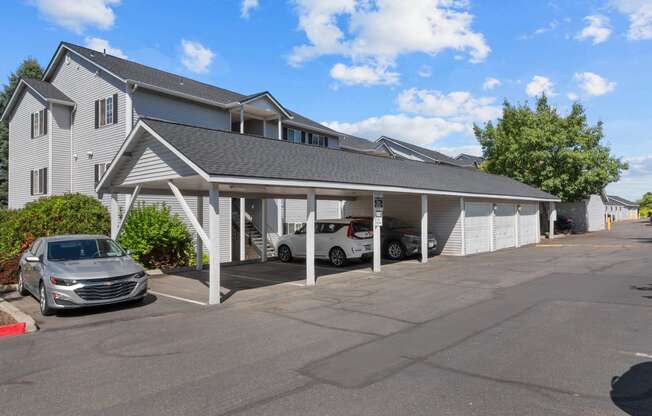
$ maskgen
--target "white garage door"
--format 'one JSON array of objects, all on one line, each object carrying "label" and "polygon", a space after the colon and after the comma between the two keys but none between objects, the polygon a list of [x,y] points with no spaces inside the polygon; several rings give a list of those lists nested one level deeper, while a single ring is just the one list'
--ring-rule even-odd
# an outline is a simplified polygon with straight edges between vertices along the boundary
[{"label": "white garage door", "polygon": [[537,210],[537,205],[533,204],[522,204],[519,214],[519,245],[535,244],[537,242],[538,226],[539,218]]},{"label": "white garage door", "polygon": [[516,243],[516,231],[515,204],[496,204],[494,223],[495,250],[512,247],[515,247]]},{"label": "white garage door", "polygon": [[465,253],[466,255],[491,251],[491,240],[492,236],[491,229],[491,217],[492,203],[478,203],[466,202],[465,207],[464,238],[465,240]]}]

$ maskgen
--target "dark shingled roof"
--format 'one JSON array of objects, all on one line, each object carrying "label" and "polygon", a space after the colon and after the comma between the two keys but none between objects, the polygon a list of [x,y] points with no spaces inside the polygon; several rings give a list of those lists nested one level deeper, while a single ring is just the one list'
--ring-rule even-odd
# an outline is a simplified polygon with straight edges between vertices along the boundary
[{"label": "dark shingled roof", "polygon": [[145,118],[140,119],[177,150],[210,175],[240,176],[261,178],[295,180],[307,180],[336,183],[347,183],[363,185],[390,186],[438,191],[545,199],[556,199],[554,196],[509,178],[443,164],[434,164],[386,158],[292,143],[254,136],[190,126]]},{"label": "dark shingled roof", "polygon": [[617,203],[618,204],[625,206],[634,206],[638,207],[640,205],[634,202],[633,202],[621,197],[613,195],[608,195],[610,202],[613,201]]},{"label": "dark shingled roof", "polygon": [[343,148],[355,151],[367,152],[375,150],[377,148],[378,144],[372,141],[362,138],[350,135],[343,135],[340,139],[339,143],[341,148]]},{"label": "dark shingled roof", "polygon": [[47,82],[36,79],[30,78],[22,78],[23,81],[30,87],[37,91],[41,96],[47,100],[51,99],[61,101],[72,103],[74,104],[74,101],[67,96],[51,84]]},{"label": "dark shingled roof", "polygon": [[[185,77],[144,65],[67,42],[61,42],[64,46],[74,51],[123,79],[150,85],[206,100],[212,101],[223,105],[248,99],[264,93],[259,93],[247,95],[221,88]],[[296,113],[286,109],[294,118],[296,122],[312,127],[338,133],[331,129]]]},{"label": "dark shingled roof", "polygon": [[380,141],[386,139],[392,141],[415,152],[420,153],[434,160],[439,162],[448,163],[454,165],[459,166],[459,163],[454,159],[442,153],[429,149],[422,147],[403,141],[392,138],[384,136],[377,140]]}]

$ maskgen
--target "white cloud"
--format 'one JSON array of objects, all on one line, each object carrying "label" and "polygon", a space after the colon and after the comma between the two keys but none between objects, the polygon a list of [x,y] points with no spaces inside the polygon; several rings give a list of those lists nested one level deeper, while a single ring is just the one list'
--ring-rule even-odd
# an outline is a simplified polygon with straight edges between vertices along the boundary
[{"label": "white cloud", "polygon": [[560,26],[560,22],[559,21],[555,19],[548,23],[548,25],[538,28],[533,32],[530,34],[525,34],[520,36],[519,39],[524,40],[532,39],[536,36],[538,36],[555,30]]},{"label": "white cloud", "polygon": [[625,157],[623,160],[629,163],[629,170],[625,171],[619,181],[608,186],[606,190],[610,193],[615,194],[634,201],[640,199],[645,192],[652,192],[652,155],[646,155],[635,157]]},{"label": "white cloud", "polygon": [[257,0],[242,0],[241,9],[241,17],[247,19],[249,18],[250,14],[251,11],[256,9],[259,5],[259,1]]},{"label": "white cloud", "polygon": [[113,26],[115,19],[115,14],[111,7],[119,5],[122,0],[86,0],[82,1],[76,0],[31,0],[31,3],[36,6],[39,12],[44,18],[53,22],[58,25],[78,34],[82,33],[87,26],[94,27],[105,30],[109,29]]},{"label": "white cloud", "polygon": [[432,75],[432,68],[428,65],[422,65],[419,70],[418,73],[419,76],[423,78],[430,78]]},{"label": "white cloud", "polygon": [[436,150],[447,155],[451,157],[455,157],[463,153],[474,156],[482,156],[482,147],[479,145],[461,145],[463,146],[447,147],[437,147]]},{"label": "white cloud", "polygon": [[110,44],[107,40],[95,37],[85,37],[85,43],[86,47],[97,51],[102,52],[106,51],[107,54],[115,56],[120,58],[127,59],[127,56],[121,49],[113,47]]},{"label": "white cloud", "polygon": [[443,117],[450,118],[457,122],[472,122],[476,121],[483,122],[497,118],[501,112],[500,107],[494,105],[495,99],[492,97],[483,97],[475,98],[468,92],[458,91],[445,94],[439,91],[433,90],[423,90],[412,88],[400,93],[397,98],[397,102],[400,110],[405,113],[412,113],[426,116]]},{"label": "white cloud", "polygon": [[462,123],[448,121],[441,118],[437,118],[417,116],[411,116],[403,114],[397,114],[395,115],[385,115],[377,117],[372,117],[356,122],[349,123],[336,121],[322,123],[325,125],[338,131],[371,139],[375,139],[383,135],[408,141],[421,146],[428,145],[442,138],[454,133],[466,133],[469,127]]},{"label": "white cloud", "polygon": [[469,92],[453,92],[446,94],[433,90],[421,90],[413,88],[401,92],[397,97],[397,104],[400,111],[396,114],[390,114],[367,118],[356,122],[345,122],[331,121],[324,124],[336,130],[371,139],[375,139],[382,135],[394,137],[424,146],[428,146],[441,139],[454,134],[468,136],[472,134],[472,122],[484,122],[499,116],[500,108],[493,105],[494,98],[488,97],[473,97]]},{"label": "white cloud", "polygon": [[549,96],[555,96],[554,89],[553,90],[554,85],[551,80],[543,76],[535,75],[530,83],[527,84],[526,89],[526,94],[531,97],[538,96],[542,94],[545,94]]},{"label": "white cloud", "polygon": [[599,44],[608,40],[612,32],[609,18],[601,15],[592,15],[584,17],[584,20],[587,21],[588,25],[582,29],[582,31],[575,36],[576,39],[581,40],[592,39],[593,46]]},{"label": "white cloud", "polygon": [[581,73],[576,73],[574,77],[578,84],[579,88],[583,90],[587,94],[591,96],[601,96],[613,91],[616,86],[616,82],[611,82],[604,78],[592,72],[583,72]]},{"label": "white cloud", "polygon": [[337,55],[350,58],[355,66],[367,65],[385,68],[394,66],[399,56],[414,53],[423,53],[434,55],[449,49],[467,53],[471,62],[481,62],[490,54],[490,49],[481,33],[475,32],[471,28],[473,17],[467,10],[467,0],[412,0],[407,8],[403,0],[294,0],[299,17],[299,28],[304,31],[308,39],[308,43],[294,47],[288,58],[290,64],[296,66],[323,55]]},{"label": "white cloud", "polygon": [[203,73],[207,72],[209,67],[213,60],[215,55],[213,51],[198,42],[181,39],[181,45],[183,53],[182,60],[182,64],[190,71],[198,73]]},{"label": "white cloud", "polygon": [[356,66],[348,66],[338,62],[330,71],[331,77],[337,81],[341,82],[346,85],[363,85],[367,86],[376,85],[392,85],[398,83],[399,73],[389,71],[386,67],[364,65]]},{"label": "white cloud", "polygon": [[501,81],[495,78],[489,77],[487,78],[486,78],[482,86],[483,90],[491,90],[501,85]]},{"label": "white cloud", "polygon": [[652,39],[652,2],[649,0],[612,0],[611,2],[619,12],[628,16],[630,23],[627,35],[628,39],[633,40],[645,40]]},{"label": "white cloud", "polygon": [[579,95],[577,93],[573,92],[569,92],[567,95],[568,99],[572,101],[578,101],[579,99]]}]

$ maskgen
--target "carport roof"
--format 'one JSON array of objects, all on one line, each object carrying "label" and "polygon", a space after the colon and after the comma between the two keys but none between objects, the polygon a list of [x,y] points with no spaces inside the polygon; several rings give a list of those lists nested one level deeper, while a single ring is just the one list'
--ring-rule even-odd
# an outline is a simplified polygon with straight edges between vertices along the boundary
[{"label": "carport roof", "polygon": [[[218,181],[223,177],[251,178],[309,183],[320,183],[371,186],[380,188],[395,189],[420,191],[431,191],[452,194],[476,194],[480,196],[495,196],[545,200],[558,200],[554,196],[509,178],[443,164],[429,164],[413,161],[399,160],[293,143],[244,134],[204,128],[152,119],[143,118],[139,120],[156,134],[158,139],[168,143],[172,148],[208,176]],[[98,187],[98,191],[105,187],[107,174]],[[110,170],[115,169],[115,160]]]}]

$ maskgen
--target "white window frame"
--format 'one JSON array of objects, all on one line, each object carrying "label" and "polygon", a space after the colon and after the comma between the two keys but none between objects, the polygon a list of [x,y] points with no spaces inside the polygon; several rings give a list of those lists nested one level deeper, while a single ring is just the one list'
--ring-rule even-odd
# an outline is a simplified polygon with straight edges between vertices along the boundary
[{"label": "white window frame", "polygon": [[32,126],[30,127],[33,134],[32,139],[38,138],[43,136],[47,134],[46,126],[44,121],[46,117],[45,118],[45,113],[48,109],[43,109],[32,113]]},{"label": "white window frame", "polygon": [[35,169],[30,171],[32,188],[31,191],[31,195],[43,195],[47,194],[47,168],[41,168],[39,169]]},{"label": "white window frame", "polygon": [[98,128],[102,128],[106,126],[114,124],[114,116],[113,112],[114,104],[114,99],[113,95],[99,100],[98,111]]},{"label": "white window frame", "polygon": [[108,163],[96,163],[94,166],[94,182],[96,186],[102,178],[105,173],[108,169],[110,164]]}]

